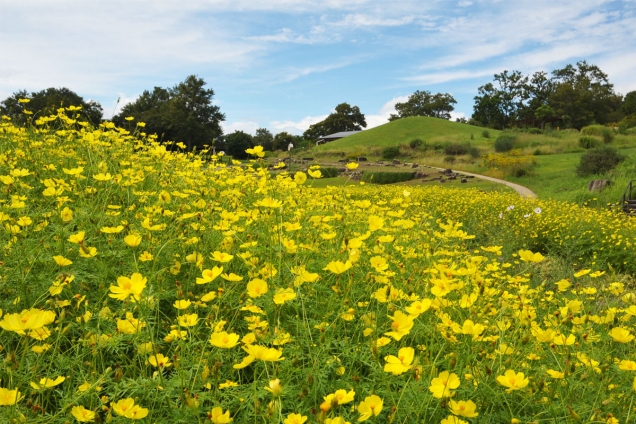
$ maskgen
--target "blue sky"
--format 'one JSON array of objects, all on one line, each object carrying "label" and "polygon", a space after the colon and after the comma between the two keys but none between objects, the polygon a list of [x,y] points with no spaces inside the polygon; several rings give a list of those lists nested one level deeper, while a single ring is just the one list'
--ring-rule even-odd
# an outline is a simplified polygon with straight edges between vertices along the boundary
[{"label": "blue sky", "polygon": [[457,1],[303,0],[171,0],[4,0],[0,14],[0,100],[21,89],[35,91],[52,86],[69,88],[86,98],[101,102],[107,117],[111,115],[118,97],[124,103],[134,100],[144,89],[173,86],[193,73],[203,78],[215,92],[215,102],[226,115],[225,132],[241,129],[251,133],[258,127],[301,134],[309,125],[326,117],[342,101],[359,106],[370,127],[385,124],[395,102],[403,101],[416,90],[451,93],[457,100],[455,116],[470,116],[478,87],[492,80],[492,75],[507,69],[530,73],[540,70],[549,71],[580,60],[600,66],[620,94],[636,90],[636,0],[611,1],[595,0],[461,0]]}]

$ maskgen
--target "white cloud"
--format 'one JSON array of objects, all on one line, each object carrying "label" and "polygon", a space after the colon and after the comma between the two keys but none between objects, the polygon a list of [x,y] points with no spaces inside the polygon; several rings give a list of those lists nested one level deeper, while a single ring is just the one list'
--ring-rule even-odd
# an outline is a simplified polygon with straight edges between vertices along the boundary
[{"label": "white cloud", "polygon": [[451,117],[450,121],[455,121],[459,118],[464,118],[468,119],[470,117],[467,117],[465,113],[461,112],[450,112]]},{"label": "white cloud", "polygon": [[328,115],[321,115],[319,116],[308,116],[304,118],[299,121],[293,121],[289,120],[283,121],[274,121],[270,122],[270,126],[273,130],[272,133],[277,133],[285,131],[296,135],[301,135],[311,125],[326,119]]},{"label": "white cloud", "polygon": [[390,115],[396,113],[395,104],[407,101],[409,96],[401,96],[395,97],[384,104],[380,110],[377,114],[366,115],[365,117],[367,124],[367,129],[373,128],[377,126],[382,125],[387,123]]},{"label": "white cloud", "polygon": [[406,16],[392,19],[388,18],[385,19],[363,14],[348,14],[341,20],[329,24],[329,26],[340,27],[347,27],[351,28],[356,27],[380,27],[385,26],[389,27],[394,26],[400,26],[409,24],[413,22],[416,16]]},{"label": "white cloud", "polygon": [[464,80],[474,78],[482,77],[487,75],[491,76],[501,71],[499,68],[493,68],[491,69],[475,71],[466,69],[465,70],[461,70],[445,72],[440,72],[430,73],[404,78],[404,80],[414,83],[428,85],[444,83],[457,80]]},{"label": "white cloud", "polygon": [[254,135],[256,131],[261,126],[256,122],[250,121],[246,121],[242,122],[238,121],[239,122],[226,123],[222,123],[224,134],[228,134],[232,133],[236,131],[242,131],[249,134]]}]

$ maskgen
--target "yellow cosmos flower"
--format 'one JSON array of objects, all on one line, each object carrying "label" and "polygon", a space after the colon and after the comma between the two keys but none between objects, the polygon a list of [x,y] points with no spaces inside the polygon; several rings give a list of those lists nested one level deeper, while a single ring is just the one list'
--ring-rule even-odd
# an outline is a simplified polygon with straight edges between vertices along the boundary
[{"label": "yellow cosmos flower", "polygon": [[224,424],[229,423],[233,421],[230,417],[230,412],[229,410],[224,413],[221,407],[214,407],[211,412],[208,413],[208,417],[213,424]]},{"label": "yellow cosmos flower", "polygon": [[385,364],[384,369],[385,372],[389,372],[395,375],[399,375],[409,370],[412,366],[412,362],[414,358],[414,349],[410,347],[402,348],[398,351],[398,356],[389,355],[384,358],[387,363]]},{"label": "yellow cosmos flower", "polygon": [[40,383],[30,382],[31,387],[32,387],[36,390],[40,390],[57,386],[65,381],[65,377],[61,376],[59,376],[55,379],[43,378],[38,382]]},{"label": "yellow cosmos flower", "polygon": [[575,278],[579,278],[590,273],[591,271],[591,269],[583,269],[583,270],[576,272],[574,275]]},{"label": "yellow cosmos flower", "polygon": [[615,327],[610,331],[610,335],[614,340],[615,341],[621,343],[627,343],[631,342],[634,338],[635,337],[628,329],[620,327]]},{"label": "yellow cosmos flower", "polygon": [[139,257],[138,259],[142,262],[150,261],[153,260],[154,256],[148,252],[146,251],[144,251]]},{"label": "yellow cosmos flower", "polygon": [[358,168],[359,166],[359,164],[355,162],[350,162],[345,165],[347,169],[351,170],[352,171]]},{"label": "yellow cosmos flower", "polygon": [[453,390],[458,388],[460,384],[460,380],[458,376],[454,373],[450,373],[447,371],[439,373],[438,377],[432,379],[431,384],[429,387],[429,390],[435,398],[439,399],[448,397],[452,397],[454,394]]},{"label": "yellow cosmos flower", "polygon": [[211,291],[201,297],[200,300],[203,302],[209,302],[213,300],[217,297],[217,292],[215,291]]},{"label": "yellow cosmos flower", "polygon": [[508,388],[507,391],[509,393],[515,390],[519,390],[524,388],[528,385],[529,381],[525,376],[523,372],[516,373],[515,371],[511,370],[506,370],[504,374],[496,378],[497,382],[503,386]]},{"label": "yellow cosmos flower", "polygon": [[15,405],[18,401],[22,399],[21,393],[16,389],[11,390],[9,389],[0,387],[0,406],[8,406]]},{"label": "yellow cosmos flower", "polygon": [[470,418],[474,418],[479,415],[476,411],[476,405],[472,400],[464,401],[458,401],[450,400],[449,405],[452,414],[460,416]]},{"label": "yellow cosmos flower", "polygon": [[619,360],[621,361],[616,361],[619,369],[627,371],[636,371],[636,362],[631,360]]},{"label": "yellow cosmos flower", "polygon": [[252,298],[256,298],[261,296],[268,292],[268,285],[264,280],[260,279],[253,279],[248,283],[246,288],[247,290],[248,296]]},{"label": "yellow cosmos flower", "polygon": [[124,242],[129,246],[132,247],[138,247],[142,240],[142,238],[140,235],[136,234],[130,234],[124,238]]},{"label": "yellow cosmos flower", "polygon": [[99,173],[93,175],[93,179],[97,180],[98,181],[108,181],[112,179],[113,178],[111,174],[109,173]]},{"label": "yellow cosmos flower", "polygon": [[85,238],[85,232],[83,231],[81,231],[75,234],[71,234],[68,239],[68,241],[72,243],[79,244],[83,242]]},{"label": "yellow cosmos flower", "polygon": [[226,380],[226,382],[224,383],[219,384],[219,389],[223,389],[231,387],[235,387],[239,386],[239,384],[230,380]]},{"label": "yellow cosmos flower", "polygon": [[213,281],[215,279],[220,275],[221,275],[223,271],[223,267],[218,267],[216,266],[211,269],[204,269],[202,272],[202,277],[196,279],[196,284],[206,284]]},{"label": "yellow cosmos flower", "polygon": [[131,312],[126,312],[126,319],[122,320],[118,319],[116,323],[117,325],[117,331],[124,334],[135,334],[139,332],[143,328],[146,326],[145,322],[135,318]]},{"label": "yellow cosmos flower", "polygon": [[243,346],[243,350],[247,352],[249,356],[259,360],[270,362],[280,361],[286,359],[283,357],[281,357],[282,353],[282,349],[267,348],[263,346],[250,344],[252,345]]},{"label": "yellow cosmos flower", "polygon": [[303,424],[307,421],[308,417],[300,414],[294,413],[290,413],[285,419],[282,424]]},{"label": "yellow cosmos flower", "polygon": [[91,258],[96,256],[97,254],[97,249],[94,247],[89,247],[82,245],[81,244],[79,251],[80,256],[84,258]]},{"label": "yellow cosmos flower", "polygon": [[249,148],[245,150],[245,152],[251,155],[261,158],[265,156],[265,153],[262,146],[258,145],[253,148]]},{"label": "yellow cosmos flower", "polygon": [[549,369],[545,371],[547,372],[545,373],[549,374],[552,378],[557,379],[563,379],[565,375],[563,372],[556,371],[556,370]]},{"label": "yellow cosmos flower", "polygon": [[217,251],[216,251],[211,254],[211,259],[214,261],[224,263],[231,261],[233,259],[233,255],[228,254]]},{"label": "yellow cosmos flower", "polygon": [[383,333],[393,338],[398,341],[410,332],[414,324],[414,320],[412,316],[407,315],[400,311],[396,311],[392,317],[389,317],[393,320],[391,325],[392,331]]},{"label": "yellow cosmos flower", "polygon": [[276,292],[273,298],[274,303],[278,305],[281,305],[288,301],[292,300],[296,298],[296,294],[294,290],[290,288],[285,289],[279,288]]},{"label": "yellow cosmos flower", "polygon": [[182,300],[184,299],[180,300],[176,300],[173,305],[176,309],[181,310],[183,310],[188,309],[192,302],[188,300]]},{"label": "yellow cosmos flower", "polygon": [[256,207],[257,206],[269,208],[279,208],[282,206],[282,202],[274,199],[272,198],[266,197],[254,203]]},{"label": "yellow cosmos flower", "polygon": [[533,262],[535,263],[543,261],[544,257],[544,256],[539,253],[534,253],[529,250],[520,250],[518,251],[519,257],[520,259],[525,262]]},{"label": "yellow cosmos flower", "polygon": [[[124,230],[124,226],[120,225],[116,227],[103,227],[99,230],[103,233],[108,234],[115,234],[119,233]],[[125,237],[124,242],[126,239]]]},{"label": "yellow cosmos flower", "polygon": [[60,212],[60,216],[64,223],[65,222],[70,222],[72,219],[73,221],[73,212],[70,208],[66,207]]},{"label": "yellow cosmos flower", "polygon": [[373,416],[378,416],[381,412],[383,408],[383,400],[379,396],[375,395],[370,396],[365,398],[364,401],[359,404],[357,410],[361,415],[358,420],[358,422],[366,421]]},{"label": "yellow cosmos flower", "polygon": [[233,333],[228,333],[224,331],[220,332],[213,332],[209,340],[212,345],[219,348],[228,349],[233,347],[237,345],[239,341],[240,335]]},{"label": "yellow cosmos flower", "polygon": [[192,314],[185,314],[178,317],[178,322],[180,326],[185,327],[190,327],[195,326],[198,322],[198,314],[194,313]]},{"label": "yellow cosmos flower", "polygon": [[145,418],[148,415],[149,411],[147,408],[143,408],[138,405],[135,405],[133,398],[125,398],[127,399],[122,399],[115,403],[111,402],[110,404],[113,410],[116,414],[133,420],[137,420]]},{"label": "yellow cosmos flower", "polygon": [[148,363],[153,366],[159,368],[166,368],[171,366],[172,364],[173,363],[169,362],[169,358],[160,353],[156,353],[158,354],[153,355],[148,358],[147,363]]},{"label": "yellow cosmos flower", "polygon": [[0,321],[0,327],[6,331],[13,331],[23,336],[28,331],[38,330],[51,323],[55,320],[56,314],[52,311],[47,311],[36,309],[31,309],[16,313],[7,314],[2,317],[2,321]]},{"label": "yellow cosmos flower", "polygon": [[322,178],[322,174],[320,170],[319,169],[315,170],[313,170],[309,169],[307,172],[308,175],[314,179],[318,179]]},{"label": "yellow cosmos flower", "polygon": [[299,171],[294,174],[294,181],[299,185],[301,185],[305,183],[307,179],[307,175],[304,173]]},{"label": "yellow cosmos flower", "polygon": [[61,266],[62,267],[67,266],[72,264],[73,262],[63,256],[59,255],[55,256],[53,256],[53,258],[57,265]]},{"label": "yellow cosmos flower", "polygon": [[146,288],[147,279],[139,273],[133,273],[130,278],[123,276],[118,277],[117,286],[110,286],[110,292],[109,297],[123,301],[129,297],[127,296],[132,296],[134,301],[137,301],[141,299],[141,292]]},{"label": "yellow cosmos flower", "polygon": [[338,275],[343,273],[352,267],[352,262],[348,260],[344,263],[340,261],[333,261],[329,262],[325,268],[322,269],[333,273]]},{"label": "yellow cosmos flower", "polygon": [[424,300],[419,300],[412,302],[410,306],[406,307],[405,309],[411,316],[415,318],[422,314],[430,309],[432,302],[430,299],[422,299]]},{"label": "yellow cosmos flower", "polygon": [[229,273],[231,274],[221,274],[221,276],[224,280],[232,282],[238,282],[243,280],[243,277],[240,276],[233,273]]},{"label": "yellow cosmos flower", "polygon": [[455,416],[451,415],[446,418],[441,420],[440,424],[469,424],[468,422],[461,419]]}]

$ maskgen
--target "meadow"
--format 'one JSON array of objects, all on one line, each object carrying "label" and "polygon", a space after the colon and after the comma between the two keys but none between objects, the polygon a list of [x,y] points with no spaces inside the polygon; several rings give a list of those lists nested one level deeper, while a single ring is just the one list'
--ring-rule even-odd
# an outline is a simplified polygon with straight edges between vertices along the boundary
[{"label": "meadow", "polygon": [[311,187],[319,168],[272,176],[262,162],[260,149],[249,149],[254,160],[221,165],[214,155],[169,151],[139,123],[134,134],[107,122],[93,129],[71,107],[22,129],[4,118],[0,127],[0,218],[3,233],[0,269],[0,422],[58,423],[83,422],[342,424],[356,422],[496,423],[565,422],[626,423],[635,417],[636,377],[634,263],[634,221],[614,212],[552,200],[526,200],[513,193],[431,187],[347,183],[337,187]]}]

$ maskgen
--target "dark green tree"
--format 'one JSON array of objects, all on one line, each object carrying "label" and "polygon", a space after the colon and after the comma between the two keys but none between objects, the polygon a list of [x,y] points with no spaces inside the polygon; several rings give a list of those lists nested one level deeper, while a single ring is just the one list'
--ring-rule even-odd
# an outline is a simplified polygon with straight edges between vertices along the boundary
[{"label": "dark green tree", "polygon": [[273,140],[273,150],[280,150],[287,151],[288,149],[289,143],[293,143],[295,147],[295,140],[294,136],[287,132],[283,132],[276,134]]},{"label": "dark green tree", "polygon": [[264,128],[258,128],[255,133],[253,140],[254,145],[261,145],[265,151],[273,151],[273,142],[274,138],[272,134],[268,129]]},{"label": "dark green tree", "polygon": [[[88,121],[95,125],[100,124],[103,116],[103,110],[101,106],[98,102],[90,100],[86,101],[79,95],[67,88],[50,88],[37,92],[29,93],[25,90],[18,91],[0,103],[0,114],[6,115],[12,118],[12,122],[23,124],[32,118],[37,119],[38,117],[56,114],[59,108],[67,108],[70,106],[80,106],[83,108],[79,111],[73,112],[73,116],[79,114],[78,120],[83,121]],[[20,103],[18,99],[29,99],[29,103]],[[25,110],[33,113],[29,115],[24,113]]]},{"label": "dark green tree", "polygon": [[457,103],[453,96],[447,93],[439,93],[433,94],[429,91],[418,91],[409,96],[407,102],[401,103],[396,103],[395,108],[398,114],[390,114],[389,121],[393,121],[401,118],[415,116],[425,116],[446,119],[452,118],[450,114],[454,109],[453,105]]},{"label": "dark green tree", "polygon": [[335,107],[335,112],[330,114],[325,120],[312,125],[303,133],[303,137],[307,140],[313,141],[322,136],[345,131],[358,131],[367,126],[364,114],[362,114],[358,106],[351,106],[347,103],[341,103]]},{"label": "dark green tree", "polygon": [[514,71],[510,74],[506,69],[503,73],[493,75],[496,85],[492,83],[488,83],[478,88],[479,95],[474,97],[475,101],[473,119],[493,128],[505,128],[518,118],[525,107],[524,101],[527,100],[527,93],[526,89],[528,82],[528,77],[522,75],[520,71]]},{"label": "dark green tree", "polygon": [[632,91],[627,93],[623,99],[621,106],[621,112],[626,116],[636,114],[636,91]]},{"label": "dark green tree", "polygon": [[235,159],[246,159],[250,156],[244,150],[254,147],[252,135],[238,130],[224,137],[225,153],[231,156]]},{"label": "dark green tree", "polygon": [[[112,121],[121,126],[133,128],[136,122],[146,122],[145,132],[158,134],[160,139],[185,143],[188,150],[201,149],[206,145],[210,145],[213,139],[220,137],[223,133],[220,125],[225,119],[225,115],[220,112],[220,108],[212,104],[214,93],[213,89],[206,89],[204,80],[195,76],[191,75],[182,82],[169,89],[156,87],[151,91],[146,90],[135,102],[125,105]],[[136,120],[129,123],[124,119],[129,116],[133,116]]]}]

